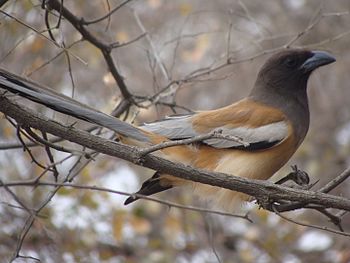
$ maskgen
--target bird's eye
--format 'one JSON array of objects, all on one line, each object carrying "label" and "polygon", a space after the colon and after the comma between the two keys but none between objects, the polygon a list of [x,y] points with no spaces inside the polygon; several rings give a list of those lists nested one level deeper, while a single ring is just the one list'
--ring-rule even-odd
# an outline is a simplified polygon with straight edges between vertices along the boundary
[{"label": "bird's eye", "polygon": [[297,60],[293,58],[289,57],[284,61],[284,63],[287,67],[292,68],[296,66],[297,64]]}]

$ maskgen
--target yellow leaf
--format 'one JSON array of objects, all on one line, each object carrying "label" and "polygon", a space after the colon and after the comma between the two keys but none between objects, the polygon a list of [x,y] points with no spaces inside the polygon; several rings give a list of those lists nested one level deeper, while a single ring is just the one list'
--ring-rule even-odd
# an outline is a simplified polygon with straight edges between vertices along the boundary
[{"label": "yellow leaf", "polygon": [[246,231],[245,232],[244,236],[246,240],[253,241],[255,241],[259,239],[261,235],[261,230],[260,232],[259,228],[255,227],[251,227]]},{"label": "yellow leaf", "polygon": [[252,253],[251,248],[244,248],[239,251],[240,258],[242,259],[242,262],[248,262],[246,263],[255,262],[255,259]]},{"label": "yellow leaf", "polygon": [[85,178],[83,179],[87,178],[89,180],[83,182],[89,182],[92,178],[91,179],[90,169],[86,167],[84,167],[80,174],[81,174],[81,177]]},{"label": "yellow leaf", "polygon": [[13,127],[6,124],[7,125],[3,125],[2,132],[4,137],[7,138],[13,138],[14,136],[14,132],[13,134],[14,130]]},{"label": "yellow leaf", "polygon": [[85,206],[91,209],[97,209],[98,207],[98,203],[93,199],[92,192],[90,191],[85,191],[80,198],[80,204]]},{"label": "yellow leaf", "polygon": [[165,232],[168,237],[168,238],[172,239],[178,237],[176,236],[182,232],[182,230],[181,224],[180,219],[174,216],[170,215],[166,218],[165,223]]},{"label": "yellow leaf", "polygon": [[32,63],[28,65],[24,71],[25,76],[26,75],[31,72],[32,72],[34,68],[35,69],[39,67],[44,63],[43,59],[39,56],[36,56],[34,60],[33,62],[32,60]]},{"label": "yellow leaf", "polygon": [[72,194],[74,191],[74,189],[72,189],[65,187],[63,187],[59,189],[57,193],[59,195],[67,196],[68,195],[72,195]]},{"label": "yellow leaf", "polygon": [[192,10],[192,5],[188,3],[182,3],[180,6],[180,13],[182,16],[186,16],[189,15],[189,14]]},{"label": "yellow leaf", "polygon": [[181,55],[182,59],[186,61],[187,62],[197,62],[201,59],[202,59],[209,47],[209,40],[207,35],[201,35],[196,39],[194,47],[192,49],[183,51]]},{"label": "yellow leaf", "polygon": [[270,214],[271,213],[266,210],[260,209],[256,211],[256,214],[260,217],[258,218],[264,222],[266,222],[267,221]]},{"label": "yellow leaf", "polygon": [[151,228],[151,225],[149,221],[145,219],[140,217],[132,216],[129,221],[130,225],[134,228],[133,229],[137,234],[144,235],[150,232]]},{"label": "yellow leaf", "polygon": [[120,43],[124,43],[128,41],[129,40],[129,36],[127,32],[123,31],[118,31],[120,32],[117,32],[115,37],[116,41]]},{"label": "yellow leaf", "polygon": [[126,216],[125,212],[121,211],[117,211],[113,216],[112,224],[113,234],[114,238],[119,242],[122,240],[123,236],[123,229],[126,217]]},{"label": "yellow leaf", "polygon": [[40,51],[42,51],[43,48],[46,42],[47,41],[43,39],[45,38],[38,37],[37,36],[31,44],[30,51],[34,53],[36,53]]},{"label": "yellow leaf", "polygon": [[155,9],[159,8],[162,4],[162,0],[148,0],[148,4],[151,8]]}]

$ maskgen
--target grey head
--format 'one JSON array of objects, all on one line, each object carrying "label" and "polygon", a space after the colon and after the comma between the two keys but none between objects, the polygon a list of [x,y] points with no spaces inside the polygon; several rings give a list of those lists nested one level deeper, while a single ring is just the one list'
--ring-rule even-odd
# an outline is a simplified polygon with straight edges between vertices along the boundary
[{"label": "grey head", "polygon": [[296,134],[300,140],[299,144],[305,136],[309,126],[309,112],[307,92],[307,83],[310,76],[313,71],[322,66],[335,62],[335,58],[327,52],[323,51],[314,51],[302,49],[290,49],[279,52],[268,59],[262,67],[258,74],[254,87],[250,93],[249,98],[255,101],[260,102],[279,109],[290,119],[294,127]]}]

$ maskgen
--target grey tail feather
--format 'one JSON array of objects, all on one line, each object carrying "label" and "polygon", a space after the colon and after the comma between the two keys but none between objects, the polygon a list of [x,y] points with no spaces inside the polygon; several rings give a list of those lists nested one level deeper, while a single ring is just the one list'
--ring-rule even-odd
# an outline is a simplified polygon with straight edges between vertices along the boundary
[{"label": "grey tail feather", "polygon": [[[173,187],[172,185],[161,185],[160,182],[160,173],[158,172],[156,172],[151,178],[145,181],[142,185],[140,189],[136,194],[144,195],[147,196],[160,192],[167,190]],[[124,201],[124,205],[127,205],[141,198],[136,196],[131,196]]]},{"label": "grey tail feather", "polygon": [[2,88],[27,99],[46,106],[54,110],[88,122],[93,123],[112,130],[124,136],[132,138],[141,141],[149,142],[149,138],[139,129],[110,115],[105,114],[65,96],[31,81],[8,72],[3,69],[0,69],[0,88]]}]

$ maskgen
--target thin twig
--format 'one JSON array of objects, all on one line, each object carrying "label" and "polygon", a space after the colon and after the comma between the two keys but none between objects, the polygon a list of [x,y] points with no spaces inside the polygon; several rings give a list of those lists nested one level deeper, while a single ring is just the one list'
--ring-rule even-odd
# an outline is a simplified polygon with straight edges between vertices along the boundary
[{"label": "thin twig", "polygon": [[[51,151],[51,147],[48,146],[48,145],[44,145],[46,146],[44,147],[48,157],[51,164],[54,164],[55,162],[55,160],[53,155]],[[57,181],[59,174],[58,170],[56,166],[57,165],[53,165],[52,167],[53,171],[53,175],[55,179],[56,183]],[[43,139],[46,141],[48,140],[47,134],[44,132],[42,132]],[[30,130],[29,128],[28,130]]]},{"label": "thin twig", "polygon": [[23,245],[24,240],[32,226],[35,220],[36,216],[35,214],[32,214],[28,216],[24,225],[21,231],[20,232],[17,243],[15,251],[11,259],[11,262],[15,261],[18,257],[24,258],[25,256],[20,255],[20,251]]},{"label": "thin twig", "polygon": [[155,46],[152,40],[144,26],[139,17],[136,11],[134,11],[134,16],[137,23],[142,32],[142,33],[146,34],[146,38],[149,43],[150,47],[151,47],[152,53],[162,73],[166,80],[170,81],[170,76],[164,64],[159,56]]},{"label": "thin twig", "polygon": [[[26,73],[26,76],[29,77],[33,74],[51,63],[56,59],[60,57],[62,54],[66,54],[66,52],[64,48],[63,50],[62,50],[52,57],[38,66],[32,69]],[[83,40],[80,39],[70,44],[66,49],[69,49],[78,43],[79,43]],[[85,63],[85,67],[87,65],[86,61]]]},{"label": "thin twig", "polygon": [[25,133],[23,133],[20,126],[17,126],[16,133],[17,137],[21,143],[23,147],[24,151],[28,153],[33,163],[34,163],[43,169],[46,169],[45,165],[42,164],[38,161],[36,159],[32,153],[31,149],[26,147],[26,145],[23,139],[22,138],[21,134],[23,134],[28,138],[31,140],[33,140],[32,139],[28,137]]},{"label": "thin twig", "polygon": [[309,24],[305,29],[301,31],[292,38],[289,42],[285,44],[285,48],[289,48],[290,47],[298,40],[303,36],[312,30],[321,20],[323,18],[322,13],[323,8],[322,6],[322,4],[318,10],[317,10],[315,15],[314,17]]},{"label": "thin twig", "polygon": [[348,233],[331,229],[330,229],[326,227],[322,227],[314,225],[304,223],[296,221],[287,217],[283,215],[275,208],[274,204],[273,203],[272,207],[275,213],[279,216],[285,220],[295,224],[307,227],[309,227],[325,231],[341,235],[346,236],[350,236],[350,233]]},{"label": "thin twig", "polygon": [[61,49],[64,49],[76,58],[76,59],[84,64],[86,64],[86,62],[79,57],[77,56],[69,50],[68,50],[61,46],[57,43],[52,40],[33,27],[24,22],[17,18],[13,16],[8,13],[7,13],[0,9],[0,13],[1,13],[9,17],[17,22],[22,25],[30,29],[40,36],[47,40],[51,43],[55,45],[57,47]]},{"label": "thin twig", "polygon": [[236,136],[222,134],[222,131],[218,130],[213,130],[213,131],[206,134],[196,136],[186,139],[170,141],[165,141],[163,142],[140,150],[140,156],[141,158],[146,155],[153,152],[166,148],[171,147],[199,142],[214,138],[219,139],[227,140],[236,142],[244,146],[244,147],[248,147],[249,145],[250,144],[244,141],[240,138]]},{"label": "thin twig", "polygon": [[322,209],[314,209],[317,211],[321,213],[327,217],[328,217],[331,222],[337,227],[338,227],[340,231],[344,232],[344,230],[341,224],[341,218],[336,215],[334,215],[325,209],[321,208]]},{"label": "thin twig", "polygon": [[142,38],[147,35],[147,33],[143,33],[133,39],[129,41],[122,43],[118,43],[120,42],[113,43],[111,44],[111,48],[118,48],[122,47],[127,46],[135,42],[136,42]]},{"label": "thin twig", "polygon": [[99,18],[92,20],[89,21],[83,20],[82,24],[83,23],[84,25],[88,25],[97,23],[103,21],[105,19],[110,17],[113,13],[117,11],[128,3],[132,1],[133,0],[127,0],[123,2],[119,5],[114,8],[109,12],[103,16]]},{"label": "thin twig", "polygon": [[319,190],[320,192],[327,193],[329,192],[340,184],[348,178],[350,177],[350,167],[345,170],[339,175],[332,180],[320,189]]},{"label": "thin twig", "polygon": [[128,89],[123,77],[119,72],[115,64],[112,55],[111,57],[111,52],[112,48],[110,44],[104,42],[99,38],[94,35],[85,27],[83,23],[83,19],[76,16],[68,9],[56,0],[49,0],[47,4],[53,9],[60,13],[65,19],[69,21],[74,28],[88,41],[100,50],[104,58],[113,77],[118,85],[121,92],[124,98],[128,100],[132,100],[132,96]]},{"label": "thin twig", "polygon": [[155,202],[166,205],[171,207],[188,210],[198,212],[202,212],[216,214],[220,215],[225,216],[235,217],[244,219],[252,223],[253,222],[248,216],[248,214],[244,215],[236,215],[231,213],[203,208],[198,207],[181,205],[176,203],[165,201],[164,200],[139,194],[123,192],[124,191],[118,191],[111,189],[102,187],[81,185],[68,183],[61,183],[41,181],[37,182],[36,180],[31,180],[27,181],[22,181],[14,182],[0,183],[0,187],[29,186],[43,186],[64,187],[68,187],[80,189],[100,191],[112,193],[120,195],[129,196],[135,196],[139,198]]},{"label": "thin twig", "polygon": [[3,186],[5,190],[9,193],[18,204],[30,214],[34,214],[33,213],[32,209],[28,208],[25,203],[21,200],[20,199],[9,187],[5,185],[1,179],[0,180],[0,186]]}]

